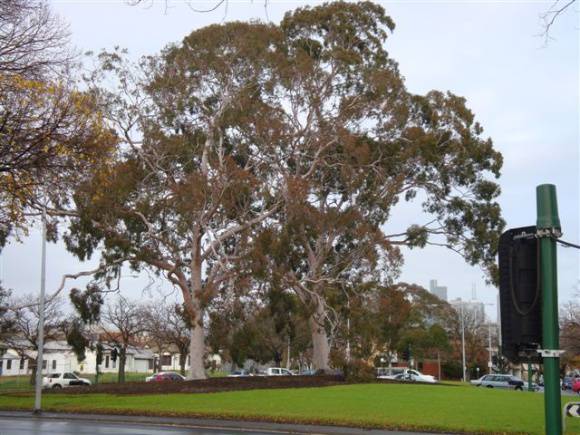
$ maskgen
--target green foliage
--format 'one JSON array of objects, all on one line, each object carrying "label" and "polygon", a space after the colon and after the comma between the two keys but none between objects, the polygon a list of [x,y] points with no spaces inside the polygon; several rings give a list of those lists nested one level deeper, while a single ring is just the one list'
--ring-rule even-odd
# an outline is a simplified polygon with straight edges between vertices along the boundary
[{"label": "green foliage", "polygon": [[[230,341],[224,343],[234,363],[239,366],[243,366],[245,361],[250,359],[263,364],[273,361],[277,366],[281,365],[284,355],[287,359],[288,346],[290,345],[291,358],[294,358],[305,352],[310,345],[310,338],[305,332],[305,320],[294,295],[277,291],[271,291],[268,295],[267,305],[253,309],[249,315],[232,326],[235,328]],[[217,320],[215,327],[219,327],[221,321]]]},{"label": "green foliage", "polygon": [[463,378],[462,371],[462,365],[460,361],[454,360],[450,360],[442,363],[441,367],[442,369],[442,374],[445,379],[454,379],[459,380]]},{"label": "green foliage", "polygon": [[[10,291],[3,288],[0,282],[0,339],[2,339],[5,334],[13,334],[15,326],[13,316],[8,314],[8,299],[12,293]],[[0,354],[2,351],[0,348]]]},{"label": "green foliage", "polygon": [[104,300],[101,290],[98,286],[92,284],[87,286],[86,290],[83,292],[76,288],[72,289],[69,296],[72,304],[76,311],[79,315],[81,320],[86,324],[99,323],[101,310]]},{"label": "green foliage", "polygon": [[344,374],[347,381],[352,382],[360,383],[367,382],[372,382],[376,380],[376,373],[375,368],[366,361],[358,359],[356,359],[344,365]]},{"label": "green foliage", "polygon": [[84,330],[84,324],[78,319],[74,319],[69,326],[66,335],[66,340],[68,344],[72,347],[73,351],[77,357],[78,362],[84,361],[86,357],[85,349],[90,345],[89,340],[85,337]]}]

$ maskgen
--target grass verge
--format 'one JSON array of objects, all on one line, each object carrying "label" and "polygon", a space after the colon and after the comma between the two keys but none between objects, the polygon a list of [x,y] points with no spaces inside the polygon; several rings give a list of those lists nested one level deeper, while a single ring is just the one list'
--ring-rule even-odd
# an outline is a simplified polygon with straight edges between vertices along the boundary
[{"label": "grass verge", "polygon": [[[496,434],[518,433],[543,434],[543,394],[534,393],[445,386],[430,388],[421,385],[371,384],[358,384],[318,388],[243,391],[206,394],[177,394],[134,396],[118,396],[107,394],[67,395],[46,395],[43,400],[43,408],[50,411],[144,415],[186,416],[305,423],[313,423],[376,428]],[[32,409],[33,395],[22,394],[0,395],[0,409]],[[580,421],[568,418],[566,434],[580,434]],[[563,397],[563,402],[578,400],[573,397]]]}]

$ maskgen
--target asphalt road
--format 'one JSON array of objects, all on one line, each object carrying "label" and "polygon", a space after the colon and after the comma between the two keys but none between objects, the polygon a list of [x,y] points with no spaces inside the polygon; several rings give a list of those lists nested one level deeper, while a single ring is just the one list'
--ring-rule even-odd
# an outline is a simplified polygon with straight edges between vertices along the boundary
[{"label": "asphalt road", "polygon": [[[249,432],[243,432],[217,429],[199,428],[185,428],[166,426],[159,426],[128,424],[121,424],[103,423],[99,422],[50,420],[38,419],[25,420],[20,418],[14,419],[0,418],[0,435],[44,434],[105,434],[110,435],[114,434],[125,435],[160,435],[164,434],[181,435],[189,434],[202,435],[237,435],[243,433],[247,435]],[[260,435],[271,434],[273,432],[254,432]]]},{"label": "asphalt road", "polygon": [[120,416],[109,416],[47,413],[40,417],[24,412],[0,412],[0,435],[51,434],[65,434],[148,435],[160,435],[164,434],[177,435],[273,435],[296,434],[337,435],[418,435],[417,433],[397,432],[323,426],[312,426],[283,424],[191,419]]}]

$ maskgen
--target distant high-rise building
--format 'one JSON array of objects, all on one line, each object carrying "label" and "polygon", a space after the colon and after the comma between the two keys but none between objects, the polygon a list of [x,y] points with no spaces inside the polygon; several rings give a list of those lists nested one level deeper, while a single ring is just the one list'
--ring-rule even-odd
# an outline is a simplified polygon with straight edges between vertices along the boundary
[{"label": "distant high-rise building", "polygon": [[430,293],[434,294],[436,296],[440,299],[444,301],[447,301],[447,287],[445,286],[438,286],[437,284],[437,280],[430,280]]}]

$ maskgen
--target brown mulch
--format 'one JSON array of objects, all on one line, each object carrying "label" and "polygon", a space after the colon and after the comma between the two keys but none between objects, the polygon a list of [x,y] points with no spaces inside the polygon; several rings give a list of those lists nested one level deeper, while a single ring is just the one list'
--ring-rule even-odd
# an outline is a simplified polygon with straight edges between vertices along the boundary
[{"label": "brown mulch", "polygon": [[203,380],[194,380],[179,382],[128,382],[123,384],[111,383],[89,386],[73,387],[57,390],[45,390],[51,394],[84,394],[97,393],[120,394],[156,394],[179,393],[204,393],[258,389],[293,388],[320,387],[346,384],[344,377],[339,375],[318,375],[316,376],[279,376],[267,377],[263,376],[210,378]]}]

